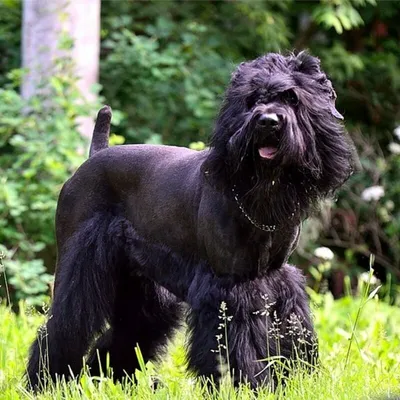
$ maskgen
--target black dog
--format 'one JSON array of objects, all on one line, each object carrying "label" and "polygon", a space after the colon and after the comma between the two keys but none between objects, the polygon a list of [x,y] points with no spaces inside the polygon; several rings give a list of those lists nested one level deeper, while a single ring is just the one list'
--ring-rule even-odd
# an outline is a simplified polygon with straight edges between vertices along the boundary
[{"label": "black dog", "polygon": [[[276,54],[270,54],[240,65],[233,76],[218,118],[209,150],[198,152],[171,146],[132,145],[107,148],[111,111],[106,107],[100,111],[94,132],[90,158],[63,187],[59,200],[56,218],[58,257],[54,297],[49,320],[32,347],[28,370],[29,383],[35,388],[44,381],[47,371],[50,376],[78,374],[85,356],[94,373],[105,367],[108,352],[116,379],[132,373],[138,366],[134,349],[138,343],[145,359],[153,357],[160,351],[180,319],[180,299],[190,306],[188,322],[190,330],[188,357],[189,368],[200,375],[219,378],[221,352],[229,366],[235,381],[243,380],[255,385],[274,381],[276,371],[270,357],[303,360],[312,364],[316,358],[315,339],[301,272],[285,263],[297,244],[301,221],[308,216],[319,199],[327,197],[350,176],[354,159],[353,147],[338,119],[342,118],[335,108],[335,92],[315,57],[301,53],[286,57]],[[221,334],[221,320],[227,332],[227,344]]]}]

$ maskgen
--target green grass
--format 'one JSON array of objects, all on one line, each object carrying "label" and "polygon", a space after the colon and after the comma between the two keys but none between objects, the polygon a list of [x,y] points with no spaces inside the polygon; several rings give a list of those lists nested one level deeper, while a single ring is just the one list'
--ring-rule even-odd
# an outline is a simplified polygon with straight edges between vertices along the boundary
[{"label": "green grass", "polygon": [[[319,336],[321,361],[323,365],[318,374],[309,375],[297,373],[290,379],[284,392],[279,390],[274,396],[265,389],[258,393],[258,399],[379,399],[400,399],[400,310],[374,298],[369,301],[361,308],[366,299],[348,297],[334,301],[330,295],[314,295],[312,297],[316,328]],[[138,384],[128,383],[124,385],[114,384],[109,378],[93,378],[83,372],[78,383],[59,383],[50,390],[38,396],[38,399],[198,399],[206,398],[225,399],[250,399],[256,397],[245,385],[235,392],[228,384],[223,384],[220,391],[208,395],[203,385],[185,372],[183,343],[184,335],[181,331],[170,346],[168,353],[160,363],[148,363],[144,371],[137,372]],[[23,309],[17,316],[4,307],[0,307],[0,399],[35,398],[25,391],[22,380],[28,349],[37,328],[44,318]],[[151,388],[151,381],[155,376],[160,383],[156,391]]]}]

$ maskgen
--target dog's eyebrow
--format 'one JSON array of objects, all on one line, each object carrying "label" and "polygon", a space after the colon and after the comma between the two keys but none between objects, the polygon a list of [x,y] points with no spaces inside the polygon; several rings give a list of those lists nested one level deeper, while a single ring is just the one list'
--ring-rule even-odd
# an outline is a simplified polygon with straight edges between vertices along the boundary
[{"label": "dog's eyebrow", "polygon": [[297,86],[294,80],[290,78],[291,79],[287,78],[287,79],[281,81],[279,80],[272,80],[267,84],[265,88],[266,88],[267,94],[271,94],[271,92],[274,94],[282,93],[289,90],[293,89]]}]

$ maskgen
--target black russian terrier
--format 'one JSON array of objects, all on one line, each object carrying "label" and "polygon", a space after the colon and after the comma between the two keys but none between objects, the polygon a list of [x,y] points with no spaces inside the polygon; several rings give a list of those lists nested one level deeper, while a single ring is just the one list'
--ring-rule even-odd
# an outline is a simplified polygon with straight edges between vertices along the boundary
[{"label": "black russian terrier", "polygon": [[[217,120],[209,149],[198,151],[173,146],[127,145],[107,148],[111,111],[107,106],[99,112],[93,136],[90,157],[64,186],[60,195],[56,217],[56,230],[58,253],[54,297],[47,322],[32,345],[28,369],[29,385],[35,389],[40,388],[46,377],[78,375],[85,359],[94,374],[105,368],[108,355],[115,379],[120,379],[139,368],[134,347],[138,344],[146,360],[157,356],[180,323],[182,301],[188,305],[188,368],[199,375],[219,379],[222,372],[218,360],[223,353],[235,383],[243,381],[255,386],[275,382],[274,359],[299,360],[312,365],[317,357],[316,342],[302,273],[286,262],[298,243],[301,224],[320,200],[332,194],[351,174],[355,158],[353,146],[341,123],[342,117],[335,107],[336,96],[331,83],[321,69],[319,60],[303,52],[297,55],[268,54],[252,61],[240,64],[233,75]],[[221,332],[221,321],[227,331],[227,344]]]}]

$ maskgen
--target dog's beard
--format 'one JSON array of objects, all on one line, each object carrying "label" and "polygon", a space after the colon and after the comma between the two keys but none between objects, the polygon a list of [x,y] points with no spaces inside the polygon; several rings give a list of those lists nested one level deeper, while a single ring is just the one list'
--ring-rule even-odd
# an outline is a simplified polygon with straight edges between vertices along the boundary
[{"label": "dog's beard", "polygon": [[[259,107],[242,115],[243,124],[239,127],[231,137],[227,145],[231,174],[231,180],[241,204],[249,215],[265,224],[272,225],[283,224],[288,225],[297,224],[309,214],[317,205],[319,199],[327,196],[329,192],[335,190],[350,173],[350,169],[344,171],[345,164],[339,166],[340,160],[332,159],[331,171],[327,171],[322,159],[323,155],[329,158],[330,142],[336,134],[341,135],[341,126],[330,118],[316,121],[306,114],[306,110],[298,109],[299,119],[292,109],[278,106],[274,108],[268,108],[268,112],[279,112],[283,117],[282,125],[278,131],[259,127],[257,121],[259,117],[267,108]],[[318,141],[317,135],[320,131],[326,136]],[[329,175],[330,181],[324,182],[324,173]],[[337,173],[336,184],[331,174]],[[345,161],[346,153],[341,161]]]}]

